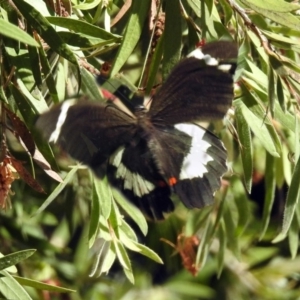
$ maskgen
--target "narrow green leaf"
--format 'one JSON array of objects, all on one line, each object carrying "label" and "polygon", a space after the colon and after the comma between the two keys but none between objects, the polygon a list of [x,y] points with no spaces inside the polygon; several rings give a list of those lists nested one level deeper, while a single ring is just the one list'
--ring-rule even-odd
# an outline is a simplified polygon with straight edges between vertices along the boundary
[{"label": "narrow green leaf", "polygon": [[66,28],[75,32],[95,37],[98,39],[108,40],[117,42],[121,41],[121,37],[117,35],[115,35],[103,29],[98,26],[96,26],[84,21],[72,19],[71,18],[59,17],[46,17],[46,18],[51,24]]},{"label": "narrow green leaf", "polygon": [[285,207],[284,211],[283,222],[282,226],[281,231],[275,238],[272,242],[274,243],[278,242],[282,240],[286,237],[287,234],[294,216],[295,210],[295,209],[298,204],[300,193],[300,187],[299,183],[300,173],[300,158],[298,157],[297,163],[294,170],[292,179],[291,184],[288,191]]},{"label": "narrow green leaf", "polygon": [[270,109],[271,115],[274,119],[275,101],[275,91],[276,87],[275,86],[277,81],[276,80],[276,73],[274,73],[273,69],[271,64],[270,64],[268,76],[269,81],[268,84],[268,96]]},{"label": "narrow green leaf", "polygon": [[224,222],[222,219],[222,223],[221,221],[218,231],[219,245],[219,250],[217,256],[218,266],[218,270],[217,274],[218,278],[219,278],[221,274],[224,267],[225,255],[226,252],[227,238],[225,230]]},{"label": "narrow green leaf", "polygon": [[54,190],[39,208],[32,216],[33,217],[37,215],[43,211],[47,206],[51,204],[54,199],[55,201],[55,199],[65,187],[72,179],[74,175],[77,171],[80,166],[73,166],[71,170],[65,177],[62,183],[58,184],[56,188]]},{"label": "narrow green leaf", "polygon": [[132,219],[139,227],[143,234],[146,235],[148,230],[148,226],[146,220],[144,216],[138,208],[125,199],[124,198],[118,191],[114,190],[113,189],[113,194],[114,198],[117,202],[127,213]]},{"label": "narrow green leaf", "polygon": [[120,238],[120,240],[122,240],[122,236],[124,236],[124,235],[128,238],[136,242],[138,242],[138,239],[134,230],[123,218],[120,228],[119,232]]},{"label": "narrow green leaf", "polygon": [[60,58],[57,64],[56,73],[56,89],[59,102],[61,102],[66,99],[67,82],[66,74],[67,74],[69,66],[69,62],[67,60]]},{"label": "narrow green leaf", "polygon": [[239,107],[237,107],[235,117],[236,115],[236,120],[238,136],[241,144],[241,150],[240,148],[244,174],[244,179],[246,188],[249,194],[251,192],[252,184],[253,162],[253,153],[252,140],[251,135],[250,128],[243,115]]},{"label": "narrow green leaf", "polygon": [[[6,271],[12,274],[13,273],[17,273],[18,271],[16,267],[14,266],[16,265],[12,265],[9,267],[5,268],[5,272]],[[4,257],[4,256],[0,251],[0,258]]]},{"label": "narrow green leaf", "polygon": [[237,209],[238,217],[238,225],[236,229],[236,232],[237,236],[241,236],[244,231],[249,223],[251,219],[251,211],[249,207],[249,202],[250,202],[247,196],[247,193],[245,193],[245,187],[242,183],[240,179],[240,178],[235,177],[235,176],[231,178],[230,187],[230,192],[234,197],[235,205]]},{"label": "narrow green leaf", "polygon": [[108,272],[112,264],[116,258],[116,253],[112,250],[111,246],[112,244],[111,240],[106,240],[102,238],[98,238],[95,242],[91,249],[91,251],[93,258],[93,263],[91,271],[89,275],[90,277],[94,276],[98,277],[102,274]]},{"label": "narrow green leaf", "polygon": [[26,291],[9,273],[5,271],[0,271],[0,282],[0,291],[2,296],[7,297],[4,299],[23,300],[32,300],[32,299]]},{"label": "narrow green leaf", "polygon": [[187,2],[197,16],[198,17],[202,16],[201,15],[200,1],[196,0],[187,0]]},{"label": "narrow green leaf", "polygon": [[114,250],[110,248],[106,254],[104,258],[102,263],[100,263],[98,269],[94,276],[98,277],[102,274],[107,274],[111,268],[116,259],[117,256]]},{"label": "narrow green leaf", "polygon": [[268,11],[269,10],[275,12],[282,12],[280,13],[287,12],[291,12],[300,9],[300,6],[297,4],[289,3],[285,1],[281,0],[276,0],[275,2],[272,0],[266,0],[262,1],[258,0],[243,0],[242,2],[246,3],[249,6],[254,5],[251,8],[255,10],[256,7],[259,7],[263,9]]},{"label": "narrow green leaf", "polygon": [[160,65],[163,52],[164,38],[164,33],[160,38],[156,47],[155,50],[154,54],[152,56],[151,62],[149,70],[149,76],[147,81],[146,94],[149,95],[150,95],[151,89],[153,88],[155,81],[159,68]]},{"label": "narrow green leaf", "polygon": [[278,101],[283,112],[286,113],[286,104],[284,92],[284,85],[279,75],[277,78],[277,82],[276,93]]},{"label": "narrow green leaf", "polygon": [[120,263],[124,269],[131,270],[131,264],[126,250],[121,242],[116,239],[113,240],[117,256],[118,259]]},{"label": "narrow green leaf", "polygon": [[150,1],[148,0],[141,1],[139,0],[133,0],[132,3],[129,20],[127,24],[126,30],[115,60],[110,72],[111,77],[117,74],[127,60],[130,55],[133,51],[139,40],[142,33],[144,23],[148,13],[149,9]]},{"label": "narrow green leaf", "polygon": [[26,286],[31,287],[37,289],[53,292],[62,293],[74,293],[77,291],[75,290],[74,290],[62,287],[56,285],[52,285],[48,284],[38,281],[21,277],[17,276],[13,276],[14,279],[23,286]]},{"label": "narrow green leaf", "polygon": [[266,189],[264,200],[263,216],[262,223],[262,229],[261,231],[260,238],[258,239],[262,240],[265,234],[268,227],[270,221],[271,213],[275,197],[276,179],[276,162],[274,157],[267,153],[266,157],[265,178],[265,191]]},{"label": "narrow green leaf", "polygon": [[23,118],[23,120],[26,120],[26,125],[30,128],[32,128],[34,125],[36,118],[36,114],[32,108],[28,103],[27,98],[22,94],[18,88],[17,88],[11,83],[9,86],[11,92],[13,96],[19,110]]},{"label": "narrow green leaf", "polygon": [[227,25],[231,19],[233,15],[233,11],[232,9],[226,0],[221,0],[220,3],[223,9],[223,10],[225,17],[225,25]]},{"label": "narrow green leaf", "polygon": [[287,111],[284,113],[279,104],[279,103],[276,102],[275,105],[275,117],[284,127],[293,132],[295,132],[295,116],[294,116],[288,111]]},{"label": "narrow green leaf", "polygon": [[112,200],[113,196],[112,191],[108,183],[107,177],[104,177],[102,180],[94,178],[93,181],[93,197],[94,197],[98,198],[101,214],[104,218],[104,219],[108,219],[111,211]]},{"label": "narrow green leaf", "polygon": [[[53,102],[57,104],[59,101],[58,94],[56,89],[56,85],[52,72],[50,63],[48,59],[47,55],[44,50],[43,47],[40,47],[39,50],[39,54],[42,71],[43,72],[46,83]],[[56,61],[58,61],[58,56],[57,54]]]},{"label": "narrow green leaf", "polygon": [[279,42],[295,45],[300,45],[300,43],[298,39],[294,39],[289,37],[290,36],[283,36],[282,34],[278,34],[270,31],[264,30],[261,31],[270,39],[276,41],[281,41]]},{"label": "narrow green leaf", "polygon": [[240,255],[238,240],[236,235],[236,231],[235,229],[236,227],[234,215],[227,202],[224,208],[223,218],[225,227],[228,244],[227,243],[228,248],[232,250],[236,257],[239,257]]},{"label": "narrow green leaf", "polygon": [[91,248],[95,241],[97,237],[100,224],[100,217],[101,213],[100,202],[100,197],[97,192],[96,181],[95,183],[96,180],[93,175],[92,180],[92,200],[90,217],[89,230],[89,248]]},{"label": "narrow green leaf", "polygon": [[64,31],[62,31],[58,32],[58,34],[65,43],[72,46],[78,47],[83,50],[92,49],[94,49],[98,47],[103,47],[100,49],[97,49],[97,51],[100,51],[105,46],[112,46],[112,44],[116,46],[118,45],[119,41],[119,40],[114,39],[108,40],[104,40],[99,38],[87,36],[83,36],[82,34]]},{"label": "narrow green leaf", "polygon": [[36,112],[40,114],[48,110],[48,106],[44,98],[40,94],[36,93],[38,98],[36,98],[31,94],[35,92],[35,90],[32,91],[32,93],[30,93],[22,80],[18,78],[17,81],[20,91],[22,92],[31,106],[34,110]]},{"label": "narrow green leaf", "polygon": [[83,2],[82,4],[80,0],[79,3],[81,4],[74,5],[74,8],[82,10],[88,10],[92,9],[96,7],[100,4],[101,0],[94,0],[92,1],[83,1]]},{"label": "narrow green leaf", "polygon": [[37,88],[41,88],[42,82],[42,76],[40,66],[38,62],[39,62],[39,57],[37,49],[34,47],[28,46],[28,50],[29,58],[31,66],[31,70],[33,74],[36,84],[39,87]]},{"label": "narrow green leaf", "polygon": [[250,110],[248,108],[242,101],[237,101],[236,99],[235,103],[236,107],[238,106],[244,118],[249,125],[251,129],[262,144],[268,152],[272,155],[276,157],[280,157],[281,149],[280,142],[275,130],[271,124],[267,124],[268,121],[266,116],[264,121],[264,115],[259,118]]},{"label": "narrow green leaf", "polygon": [[163,57],[162,66],[162,75],[164,81],[180,58],[181,52],[181,32],[182,32],[180,19],[181,19],[179,0],[175,0],[171,1],[166,1],[166,19],[164,33]]},{"label": "narrow green leaf", "polygon": [[36,250],[34,249],[29,249],[21,251],[20,251],[9,254],[3,257],[0,257],[0,271],[18,263],[26,259],[32,255],[33,255]]},{"label": "narrow green leaf", "polygon": [[[188,280],[188,278],[184,277],[179,280],[176,278],[170,280],[165,283],[166,287],[174,293],[171,296],[171,298],[168,294],[166,297],[162,297],[161,299],[170,299],[174,300],[185,299],[214,299],[216,296],[216,291],[211,287],[200,283],[195,281]],[[175,295],[177,296],[172,296]]]},{"label": "narrow green leaf", "polygon": [[138,252],[143,255],[153,260],[158,263],[163,264],[163,262],[161,258],[152,250],[149,248],[130,239],[127,236],[123,235],[121,240],[124,245],[124,246],[133,251]]},{"label": "narrow green leaf", "polygon": [[292,259],[295,259],[298,253],[299,245],[299,224],[296,215],[294,215],[290,228],[288,234],[289,246],[291,254]]},{"label": "narrow green leaf", "polygon": [[88,95],[90,100],[101,101],[101,100],[104,101],[102,96],[99,90],[99,86],[96,81],[94,76],[92,76],[90,72],[88,72],[85,68],[81,68],[82,82],[82,90],[83,90],[85,95]]},{"label": "narrow green leaf", "polygon": [[35,39],[25,32],[18,27],[0,18],[0,34],[13,39],[19,41],[28,45],[36,47],[40,47],[40,46],[35,40]]}]

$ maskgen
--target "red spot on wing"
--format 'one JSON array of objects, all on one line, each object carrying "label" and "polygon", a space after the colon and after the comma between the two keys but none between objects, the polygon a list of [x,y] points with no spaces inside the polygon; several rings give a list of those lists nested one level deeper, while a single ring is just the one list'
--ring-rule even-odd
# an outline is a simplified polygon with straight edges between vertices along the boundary
[{"label": "red spot on wing", "polygon": [[175,186],[173,185],[177,184],[177,179],[174,177],[170,177],[168,180],[168,182],[170,186]]}]

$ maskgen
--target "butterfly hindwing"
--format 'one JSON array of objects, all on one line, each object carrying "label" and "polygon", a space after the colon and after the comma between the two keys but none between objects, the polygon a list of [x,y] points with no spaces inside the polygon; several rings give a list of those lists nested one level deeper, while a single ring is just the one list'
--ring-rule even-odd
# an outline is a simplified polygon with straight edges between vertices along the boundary
[{"label": "butterfly hindwing", "polygon": [[227,158],[227,153],[222,143],[215,135],[199,126],[192,124],[179,124],[175,127],[184,132],[192,137],[192,144],[188,154],[184,159],[178,182],[174,187],[174,191],[188,208],[200,208],[207,205],[212,205],[214,198],[214,193],[221,187],[221,178],[227,170],[226,160]]},{"label": "butterfly hindwing", "polygon": [[227,171],[226,160],[226,151],[221,142],[216,136],[199,126],[194,124],[182,124],[176,124],[173,130],[162,130],[154,132],[148,143],[155,162],[160,172],[174,192],[178,195],[181,201],[189,208],[194,207],[200,208],[213,202],[213,198],[214,192],[220,188],[221,182],[220,177]]},{"label": "butterfly hindwing", "polygon": [[171,192],[169,187],[158,171],[154,162],[153,157],[145,141],[140,139],[137,144],[119,148],[109,159],[108,170],[108,177],[111,184],[117,188],[130,200],[152,219],[158,220],[163,219],[163,213],[171,212],[174,208],[173,203],[170,198]]}]

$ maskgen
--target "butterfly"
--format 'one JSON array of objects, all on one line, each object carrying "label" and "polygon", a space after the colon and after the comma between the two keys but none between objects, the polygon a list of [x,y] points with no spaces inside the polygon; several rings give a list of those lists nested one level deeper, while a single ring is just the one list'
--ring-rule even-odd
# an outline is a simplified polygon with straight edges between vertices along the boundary
[{"label": "butterfly", "polygon": [[36,125],[48,141],[56,143],[73,158],[87,165],[101,178],[106,174],[111,185],[117,188],[146,214],[151,218],[159,220],[164,218],[164,214],[174,210],[174,204],[171,198],[174,193],[187,208],[201,208],[214,202],[214,192],[220,188],[222,175],[227,171],[226,159],[227,153],[221,141],[213,134],[195,123],[199,121],[208,121],[223,118],[232,103],[233,96],[233,75],[235,71],[238,50],[235,42],[223,41],[216,41],[195,50],[177,64],[159,90],[150,100],[150,105],[137,105],[128,112],[111,103],[88,102],[87,97],[65,101],[39,116]]}]

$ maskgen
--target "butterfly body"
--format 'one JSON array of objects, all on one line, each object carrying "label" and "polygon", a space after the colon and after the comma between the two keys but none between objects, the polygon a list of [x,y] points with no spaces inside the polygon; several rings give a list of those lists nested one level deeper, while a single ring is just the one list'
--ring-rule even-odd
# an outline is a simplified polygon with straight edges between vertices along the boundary
[{"label": "butterfly body", "polygon": [[213,202],[214,192],[220,188],[220,178],[226,171],[226,152],[221,141],[211,133],[194,123],[200,120],[204,121],[223,117],[231,104],[233,96],[233,75],[237,53],[237,47],[232,42],[216,42],[205,46],[202,50],[205,54],[195,51],[194,55],[183,60],[176,66],[158,92],[152,97],[150,105],[137,105],[129,113],[112,104],[91,102],[84,98],[79,101],[66,101],[42,115],[37,122],[37,127],[41,129],[48,140],[56,143],[74,158],[91,167],[100,178],[106,173],[110,183],[122,191],[124,195],[138,206],[149,216],[156,219],[163,219],[163,213],[171,211],[175,208],[170,196],[174,193],[189,208],[200,208]]}]

